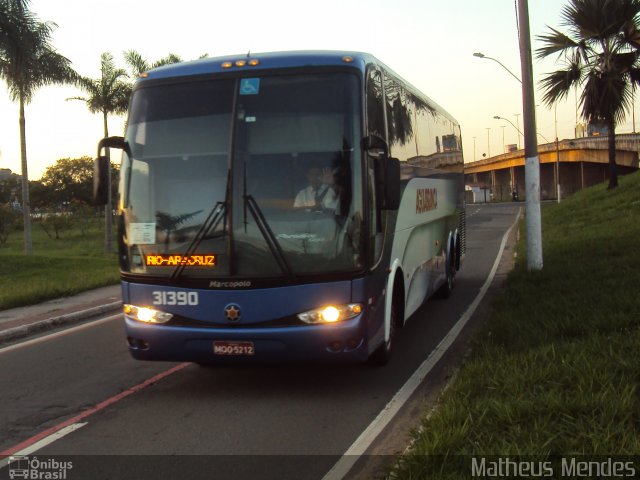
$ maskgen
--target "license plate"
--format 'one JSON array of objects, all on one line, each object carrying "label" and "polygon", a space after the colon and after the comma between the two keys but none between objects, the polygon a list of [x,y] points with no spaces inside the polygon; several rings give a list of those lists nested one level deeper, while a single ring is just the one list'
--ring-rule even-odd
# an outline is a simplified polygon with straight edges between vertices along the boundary
[{"label": "license plate", "polygon": [[242,356],[253,355],[255,354],[255,350],[253,342],[239,341],[241,342],[214,341],[213,348],[213,353],[216,355],[235,355]]}]

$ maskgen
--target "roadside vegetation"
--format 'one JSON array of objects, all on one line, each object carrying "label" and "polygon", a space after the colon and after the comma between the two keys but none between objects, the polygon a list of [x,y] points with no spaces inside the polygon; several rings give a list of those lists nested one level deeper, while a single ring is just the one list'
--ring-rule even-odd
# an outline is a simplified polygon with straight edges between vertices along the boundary
[{"label": "roadside vegetation", "polygon": [[33,251],[32,256],[24,253],[23,233],[21,229],[20,214],[14,214],[17,219],[17,223],[6,237],[4,243],[0,243],[0,310],[30,304],[77,293],[94,288],[117,283],[120,279],[116,256],[104,254],[104,223],[102,215],[86,211],[70,213],[45,213],[34,216],[32,233]]},{"label": "roadside vegetation", "polygon": [[[31,197],[32,255],[24,255],[24,234],[21,208],[17,196],[19,189],[19,180],[15,174],[0,180],[0,310],[39,302],[118,282],[119,273],[115,254],[104,254],[105,228],[103,209],[92,206],[92,186],[93,160],[88,157],[59,159],[54,165],[48,167],[40,180],[30,182]],[[117,168],[112,164],[112,178],[117,178]]]},{"label": "roadside vegetation", "polygon": [[[151,68],[182,61],[181,57],[172,53],[151,63],[135,50],[123,52],[125,61],[131,72],[116,67],[113,55],[105,51],[101,56],[100,78],[94,79],[82,75],[73,69],[71,60],[57,52],[52,42],[52,35],[56,27],[54,22],[40,20],[30,8],[30,0],[0,0],[0,78],[6,85],[11,100],[19,103],[19,110],[21,165],[20,188],[11,190],[12,203],[21,205],[24,251],[29,256],[32,252],[31,213],[30,208],[35,203],[30,200],[33,184],[29,179],[28,171],[25,112],[25,105],[29,104],[38,88],[51,84],[72,85],[83,91],[87,96],[69,98],[85,101],[90,112],[103,114],[103,135],[108,137],[108,116],[112,114],[124,114],[135,79],[143,72]],[[108,253],[112,252],[111,217],[112,205],[110,196],[109,203],[104,209],[105,229],[104,249]],[[0,182],[0,208],[6,203],[2,198],[3,182]],[[0,241],[5,234],[1,229],[4,225],[0,223]],[[204,58],[208,54],[204,54],[199,57]]]},{"label": "roadside vegetation", "polygon": [[527,273],[525,233],[521,231],[516,265],[495,302],[488,320],[474,341],[468,358],[430,416],[423,419],[410,452],[399,459],[387,478],[415,479],[432,478],[471,478],[472,458],[500,455],[543,461],[573,455],[640,455],[640,359],[640,303],[637,298],[640,281],[640,173],[620,178],[620,187],[612,192],[603,184],[581,192],[557,205],[544,206],[543,214],[544,270]]}]

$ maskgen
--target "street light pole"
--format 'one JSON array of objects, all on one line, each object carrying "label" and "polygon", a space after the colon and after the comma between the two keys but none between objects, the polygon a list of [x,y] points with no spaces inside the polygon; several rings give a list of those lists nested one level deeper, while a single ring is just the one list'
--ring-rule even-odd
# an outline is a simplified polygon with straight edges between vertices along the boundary
[{"label": "street light pole", "polygon": [[500,65],[502,67],[510,74],[519,82],[522,83],[522,81],[510,70],[498,60],[494,58],[490,57],[487,56],[480,52],[476,52],[472,55],[478,58],[486,59],[494,61]]},{"label": "street light pole", "polygon": [[487,132],[487,158],[489,158],[491,157],[490,152],[490,129],[492,128],[486,128]]},{"label": "street light pole", "polygon": [[492,118],[499,120],[503,120],[507,122],[516,129],[518,135],[523,135],[519,128],[515,125],[509,120],[503,117],[497,115]]},{"label": "street light pole", "polygon": [[636,131],[635,112],[635,84],[632,84],[632,118],[633,132],[635,135]]},{"label": "street light pole", "polygon": [[557,203],[561,203],[560,173],[560,165],[559,144],[557,124],[557,101],[554,106],[555,137],[556,157],[556,181],[557,199]]},{"label": "street light pole", "polygon": [[[520,135],[524,136],[524,135],[517,126],[507,119],[503,117],[497,116],[495,116],[492,118],[506,121],[512,125],[517,131]],[[537,135],[543,138],[543,141],[544,139],[546,143],[551,143],[544,135],[537,131]]]},{"label": "street light pole", "polygon": [[520,38],[521,69],[522,75],[523,114],[525,135],[525,167],[526,201],[527,247],[527,264],[529,270],[541,270],[543,266],[541,222],[540,197],[540,168],[537,147],[534,90],[528,4],[528,0],[518,0],[518,15]]}]

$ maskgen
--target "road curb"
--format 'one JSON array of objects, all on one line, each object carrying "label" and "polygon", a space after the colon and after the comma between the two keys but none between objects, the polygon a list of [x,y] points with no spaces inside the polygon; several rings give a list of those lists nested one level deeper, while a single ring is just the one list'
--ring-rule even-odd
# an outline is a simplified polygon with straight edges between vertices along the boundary
[{"label": "road curb", "polygon": [[100,315],[121,310],[122,306],[122,302],[118,301],[75,312],[38,321],[33,323],[12,328],[0,332],[0,344],[20,339],[57,327],[80,322]]}]

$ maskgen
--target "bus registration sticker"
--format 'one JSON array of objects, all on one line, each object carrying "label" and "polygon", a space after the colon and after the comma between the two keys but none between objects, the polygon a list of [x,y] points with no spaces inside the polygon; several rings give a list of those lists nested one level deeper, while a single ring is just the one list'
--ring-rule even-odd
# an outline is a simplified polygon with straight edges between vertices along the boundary
[{"label": "bus registration sticker", "polygon": [[253,342],[243,341],[214,341],[213,346],[213,353],[216,355],[224,355],[231,356],[235,355],[240,356],[250,356],[255,354],[255,350]]},{"label": "bus registration sticker", "polygon": [[155,244],[156,242],[156,223],[129,223],[128,240],[131,245],[136,244],[140,245]]}]

